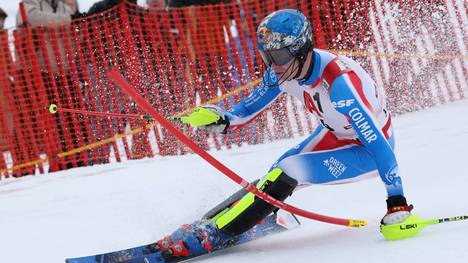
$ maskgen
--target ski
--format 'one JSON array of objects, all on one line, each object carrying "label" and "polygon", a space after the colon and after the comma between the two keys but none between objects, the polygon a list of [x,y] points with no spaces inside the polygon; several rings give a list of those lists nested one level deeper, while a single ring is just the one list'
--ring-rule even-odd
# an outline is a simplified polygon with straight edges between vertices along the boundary
[{"label": "ski", "polygon": [[189,259],[212,253],[212,252],[239,245],[273,234],[296,228],[300,225],[300,221],[292,214],[283,212],[281,210],[276,213],[269,216],[260,223],[250,230],[242,234],[227,245],[216,250],[212,250],[205,253],[192,256],[167,259],[159,252],[154,253],[152,249],[153,244],[149,244],[132,248],[97,255],[66,259],[66,263],[169,263],[182,262]]}]

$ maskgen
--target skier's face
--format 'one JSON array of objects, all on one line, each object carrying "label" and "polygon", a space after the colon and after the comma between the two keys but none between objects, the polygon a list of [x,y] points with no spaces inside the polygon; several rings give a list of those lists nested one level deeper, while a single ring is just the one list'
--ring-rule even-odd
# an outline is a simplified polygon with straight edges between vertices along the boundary
[{"label": "skier's face", "polygon": [[273,69],[278,76],[280,84],[286,81],[292,80],[296,75],[298,68],[298,63],[297,59],[293,56],[289,50],[290,49],[286,47],[281,49],[262,51],[258,52],[260,53],[265,64]]},{"label": "skier's face", "polygon": [[288,81],[292,80],[296,76],[298,68],[298,66],[297,59],[293,58],[287,63],[281,66],[273,63],[271,66],[272,68],[280,79],[279,78],[279,83],[283,83],[284,81]]}]

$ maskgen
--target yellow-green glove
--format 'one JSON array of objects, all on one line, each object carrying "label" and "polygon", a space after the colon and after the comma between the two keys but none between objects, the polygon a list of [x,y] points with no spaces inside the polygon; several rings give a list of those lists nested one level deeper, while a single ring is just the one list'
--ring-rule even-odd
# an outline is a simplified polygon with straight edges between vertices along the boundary
[{"label": "yellow-green glove", "polygon": [[419,233],[423,229],[416,222],[422,220],[416,216],[411,213],[413,207],[412,205],[408,205],[405,197],[401,195],[396,196],[392,196],[387,199],[387,211],[386,215],[382,218],[381,223],[380,230],[384,237],[388,240],[397,240],[405,238],[411,237]]},{"label": "yellow-green glove", "polygon": [[229,125],[229,119],[225,116],[224,111],[220,108],[214,105],[207,105],[203,106],[196,107],[192,113],[187,116],[183,116],[179,119],[184,123],[190,124],[193,127],[202,128],[207,130],[211,132],[225,133]]}]

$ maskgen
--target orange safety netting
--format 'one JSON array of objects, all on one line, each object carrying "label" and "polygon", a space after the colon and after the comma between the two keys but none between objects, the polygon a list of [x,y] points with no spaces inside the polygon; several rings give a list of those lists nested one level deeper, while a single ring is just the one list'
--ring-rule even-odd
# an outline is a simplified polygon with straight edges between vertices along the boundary
[{"label": "orange safety netting", "polygon": [[[18,176],[62,170],[67,168],[161,155],[185,154],[188,150],[157,124],[148,124],[146,120],[138,117],[144,113],[107,78],[106,71],[115,66],[161,114],[168,116],[187,111],[200,104],[215,102],[228,109],[247,95],[255,86],[264,69],[256,48],[255,30],[262,18],[278,8],[298,8],[313,21],[315,47],[334,50],[354,57],[372,74],[378,85],[385,87],[388,96],[389,108],[392,112],[412,111],[468,96],[466,80],[467,67],[465,46],[467,33],[463,23],[464,6],[457,5],[457,1],[428,0],[421,4],[417,1],[297,0],[274,1],[243,0],[232,3],[165,10],[151,10],[128,3],[123,3],[101,14],[76,20],[69,24],[50,27],[22,27],[0,33],[0,141],[3,152],[0,156],[1,176]],[[282,96],[253,122],[240,129],[235,129],[224,135],[210,134],[183,126],[178,127],[205,149],[240,146],[244,143],[255,144],[307,134],[312,131],[316,123],[295,99]],[[55,115],[48,111],[51,104],[59,105]],[[117,113],[111,116],[95,115],[88,112]]]}]

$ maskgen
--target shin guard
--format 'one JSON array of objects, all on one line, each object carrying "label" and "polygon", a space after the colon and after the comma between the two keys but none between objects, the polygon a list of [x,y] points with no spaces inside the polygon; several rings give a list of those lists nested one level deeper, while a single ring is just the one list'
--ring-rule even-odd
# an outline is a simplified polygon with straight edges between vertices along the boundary
[{"label": "shin guard", "polygon": [[[207,212],[202,218],[203,219],[210,219],[215,220],[219,217],[225,212],[229,210],[229,209],[233,204],[237,202],[248,193],[249,193],[249,191],[243,188],[242,188],[236,192]],[[250,183],[256,185],[259,181],[259,179],[258,179]]]},{"label": "shin guard", "polygon": [[[249,192],[242,197],[242,199],[219,217],[215,221],[218,228],[229,235],[236,236],[250,229],[271,213],[276,210],[276,208]],[[298,183],[296,180],[288,176],[279,168],[276,168],[271,171],[258,183],[256,187],[276,199],[282,201],[291,195]]]}]

